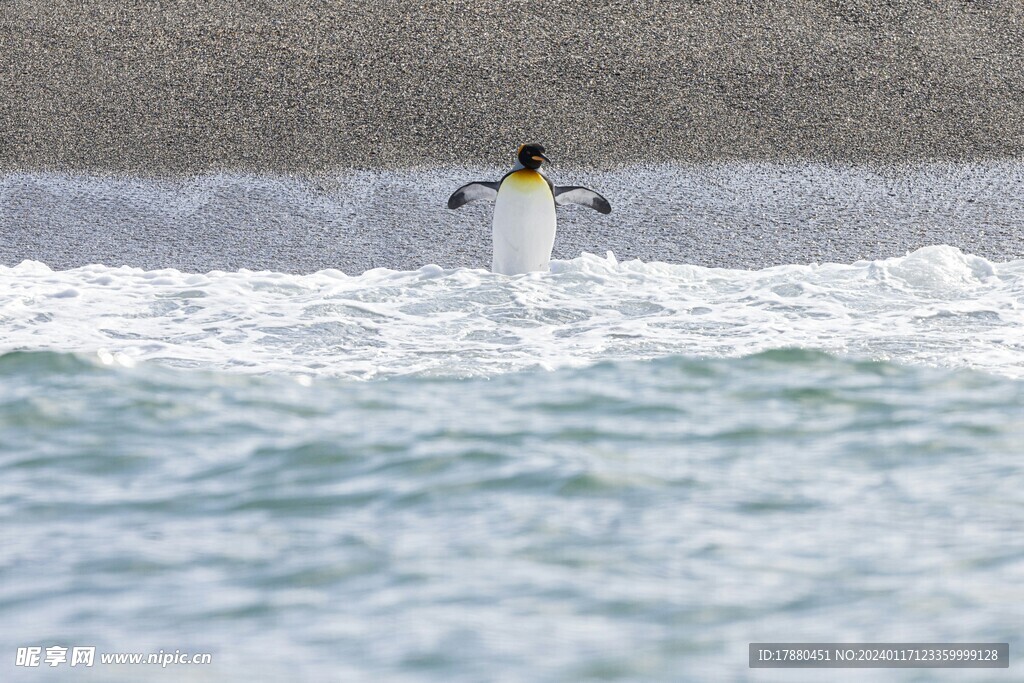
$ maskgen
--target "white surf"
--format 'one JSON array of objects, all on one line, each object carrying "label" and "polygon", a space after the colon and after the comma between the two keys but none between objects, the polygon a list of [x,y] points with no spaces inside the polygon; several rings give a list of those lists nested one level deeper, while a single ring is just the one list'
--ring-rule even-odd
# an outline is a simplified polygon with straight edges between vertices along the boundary
[{"label": "white surf", "polygon": [[931,246],[902,257],[850,264],[790,265],[753,271],[606,259],[591,255],[551,262],[551,271],[510,278],[477,269],[445,269],[430,265],[414,271],[372,270],[354,277],[332,269],[305,275],[244,271],[199,274],[96,265],[56,272],[37,261],[0,269],[0,352],[26,348],[98,353],[104,362],[128,364],[138,361],[262,373],[275,372],[365,378],[400,375],[490,376],[533,368],[574,367],[607,360],[643,359],[675,354],[700,357],[740,356],[783,347],[803,347],[862,357],[977,369],[1024,378],[1024,260],[996,264],[948,246]]}]

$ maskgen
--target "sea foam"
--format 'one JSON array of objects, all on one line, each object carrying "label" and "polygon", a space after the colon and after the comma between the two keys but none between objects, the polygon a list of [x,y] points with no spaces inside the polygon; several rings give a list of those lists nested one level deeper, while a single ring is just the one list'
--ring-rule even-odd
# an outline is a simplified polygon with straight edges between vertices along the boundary
[{"label": "sea foam", "polygon": [[0,351],[24,349],[82,352],[126,363],[154,361],[172,365],[253,372],[278,372],[368,379],[405,374],[482,376],[533,368],[576,367],[604,360],[644,359],[676,354],[697,357],[732,357],[792,346],[877,359],[979,369],[1014,377],[1024,376],[1024,337],[1021,333],[1024,260],[996,264],[948,246],[930,246],[898,258],[842,264],[790,265],[747,271],[599,257],[591,254],[552,263],[551,272],[505,277],[477,269],[444,269],[432,264],[410,271],[375,269],[353,277],[334,269],[303,275],[261,271],[190,273],[97,265],[56,272],[35,260],[0,269]]}]

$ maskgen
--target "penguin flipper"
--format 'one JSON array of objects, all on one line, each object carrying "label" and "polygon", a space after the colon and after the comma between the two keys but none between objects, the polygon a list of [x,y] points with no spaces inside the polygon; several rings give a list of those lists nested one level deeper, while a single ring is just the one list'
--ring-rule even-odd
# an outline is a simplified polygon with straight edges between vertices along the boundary
[{"label": "penguin flipper", "polygon": [[555,203],[560,206],[568,204],[575,204],[589,207],[594,209],[603,214],[609,214],[611,211],[611,206],[607,199],[601,195],[587,188],[576,186],[557,186],[553,188],[554,194]]},{"label": "penguin flipper", "polygon": [[492,200],[496,199],[500,182],[488,182],[480,181],[467,184],[455,191],[450,197],[447,204],[449,209],[456,209],[471,201],[488,199],[486,200]]}]

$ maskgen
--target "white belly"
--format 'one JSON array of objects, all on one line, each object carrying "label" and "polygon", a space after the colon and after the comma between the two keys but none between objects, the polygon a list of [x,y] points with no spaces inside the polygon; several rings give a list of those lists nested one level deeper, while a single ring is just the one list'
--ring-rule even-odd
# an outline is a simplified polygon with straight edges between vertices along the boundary
[{"label": "white belly", "polygon": [[507,176],[500,186],[495,204],[493,226],[493,249],[492,272],[508,275],[547,270],[549,266],[556,230],[555,206],[551,190],[545,179],[535,171],[524,169]]}]

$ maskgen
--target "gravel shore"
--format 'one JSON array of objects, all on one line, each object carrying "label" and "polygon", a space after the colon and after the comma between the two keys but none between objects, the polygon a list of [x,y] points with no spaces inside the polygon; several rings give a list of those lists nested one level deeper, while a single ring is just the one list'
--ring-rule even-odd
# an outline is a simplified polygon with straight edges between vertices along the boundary
[{"label": "gravel shore", "polygon": [[447,194],[467,180],[500,177],[518,143],[533,139],[547,144],[557,183],[585,182],[609,196],[616,210],[607,218],[575,207],[562,210],[555,257],[571,258],[583,251],[732,268],[883,257],[942,242],[996,260],[1016,259],[1024,239],[1024,171],[1024,4],[1019,2],[835,1],[631,3],[614,0],[581,4],[506,1],[204,3],[203,7],[143,1],[85,3],[16,1],[0,15],[0,243],[0,264],[36,258],[58,269],[100,263],[199,270],[248,268],[300,272],[335,267],[354,274],[373,267],[488,266],[490,253],[489,206],[444,210]]},{"label": "gravel shore", "polygon": [[[303,274],[330,267],[354,275],[378,266],[408,271],[433,262],[447,268],[491,266],[491,204],[481,202],[453,211],[444,207],[449,191],[468,180],[500,177],[501,168],[437,168],[419,171],[349,171],[305,177],[264,174],[215,174],[186,179],[149,179],[59,174],[10,174],[0,179],[0,265],[14,265],[25,259],[40,260],[58,270],[95,263],[201,272],[244,268]],[[947,244],[998,262],[1024,257],[1024,161],[980,164],[935,164],[877,172],[858,167],[733,163],[632,167],[609,172],[557,169],[555,182],[593,186],[610,198],[614,211],[608,216],[578,206],[560,209],[555,258],[575,258],[584,250],[603,256],[610,249],[619,258],[737,268],[758,268],[789,263],[844,262],[898,256],[927,245]]]},{"label": "gravel shore", "polygon": [[1024,6],[1018,1],[851,0],[756,3],[720,0],[661,3],[480,1],[313,1],[180,3],[19,1],[4,9],[0,26],[0,170],[94,170],[175,176],[215,170],[316,172],[341,168],[399,168],[412,165],[502,164],[519,141],[542,140],[561,161],[602,170],[635,163],[746,160],[880,163],[1021,158],[1024,148]]}]

